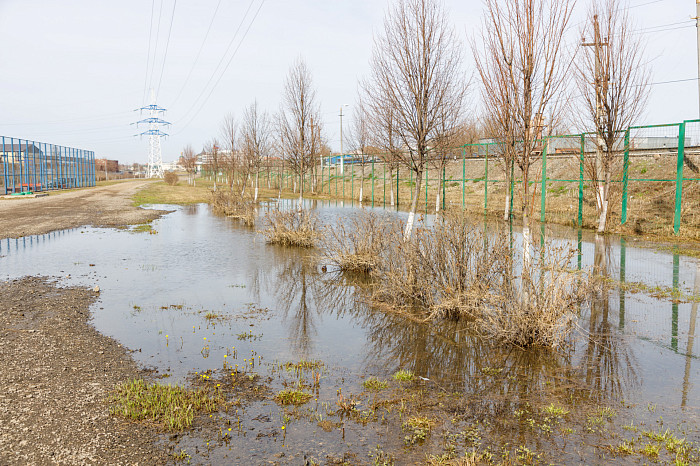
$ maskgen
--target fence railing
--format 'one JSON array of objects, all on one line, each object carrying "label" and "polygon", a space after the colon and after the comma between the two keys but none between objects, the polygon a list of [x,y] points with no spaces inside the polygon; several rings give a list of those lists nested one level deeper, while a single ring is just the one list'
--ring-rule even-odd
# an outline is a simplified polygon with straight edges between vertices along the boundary
[{"label": "fence railing", "polygon": [[[631,127],[620,132],[615,148],[608,225],[624,225],[652,233],[679,234],[682,219],[699,240],[700,238],[700,157],[694,163],[692,158],[700,155],[700,120],[688,120],[680,123]],[[528,202],[531,218],[581,227],[595,226],[597,220],[595,194],[597,180],[592,164],[596,156],[596,135],[589,133],[551,136],[543,139],[530,169],[528,181],[531,187]],[[498,142],[483,142],[461,146],[448,152],[447,160],[428,163],[418,205],[428,213],[448,205],[484,212],[505,214],[505,197],[509,195],[509,215],[523,206],[521,191],[515,188],[522,185],[522,174],[516,165],[510,168],[511,176],[507,176]],[[336,155],[320,158],[318,164],[304,176],[304,191],[360,203],[358,190],[363,187],[363,201],[372,206],[391,204],[391,198],[398,207],[414,200],[414,172],[384,163],[381,156],[360,156],[349,154],[343,157]],[[260,180],[266,179],[270,187],[298,192],[300,177],[279,164],[265,169]],[[430,192],[434,192],[436,205],[430,202]],[[690,168],[690,177],[686,176],[685,168]]]},{"label": "fence railing", "polygon": [[2,184],[0,190],[7,194],[34,192],[41,192],[51,190],[75,188],[95,185],[95,157],[94,152],[75,148],[15,138],[0,136],[0,165],[2,165]]}]

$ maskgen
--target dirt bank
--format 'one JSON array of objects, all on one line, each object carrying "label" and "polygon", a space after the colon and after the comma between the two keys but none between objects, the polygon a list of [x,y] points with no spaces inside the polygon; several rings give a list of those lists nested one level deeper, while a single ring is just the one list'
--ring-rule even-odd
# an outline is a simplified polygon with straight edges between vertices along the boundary
[{"label": "dirt bank", "polygon": [[106,399],[117,383],[139,376],[139,371],[125,349],[115,341],[100,334],[88,323],[90,303],[95,299],[95,293],[81,288],[60,288],[46,279],[30,277],[0,284],[0,377],[0,464],[161,464],[167,461],[167,454],[155,445],[157,433],[149,428],[135,424],[127,424],[109,415]]},{"label": "dirt bank", "polygon": [[131,196],[153,181],[147,180],[130,180],[111,185],[54,194],[46,197],[27,199],[0,200],[0,238],[14,238],[31,235],[44,234],[52,231],[88,225],[109,227],[122,226],[150,221],[162,215],[164,211],[145,210],[132,205]]}]

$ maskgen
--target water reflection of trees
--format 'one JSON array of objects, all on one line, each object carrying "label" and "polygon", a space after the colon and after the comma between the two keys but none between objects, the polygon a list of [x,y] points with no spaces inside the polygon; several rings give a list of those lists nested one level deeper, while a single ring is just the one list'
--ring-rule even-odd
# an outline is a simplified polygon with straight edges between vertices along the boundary
[{"label": "water reflection of trees", "polygon": [[[320,272],[315,262],[305,258],[298,252],[275,248],[275,259],[270,262],[272,269],[260,275],[267,291],[276,297],[277,304],[289,321],[289,335],[292,345],[301,356],[310,356],[317,333],[317,318],[322,314],[349,318],[365,330],[367,337],[365,366],[390,372],[399,369],[407,369],[434,382],[437,387],[450,391],[456,390],[480,404],[479,409],[494,414],[503,410],[512,410],[543,397],[554,396],[585,398],[597,403],[622,398],[629,387],[638,383],[636,364],[630,349],[611,323],[609,317],[609,297],[606,292],[590,307],[582,348],[577,352],[581,339],[573,339],[568,347],[560,351],[507,349],[495,347],[469,330],[467,322],[445,320],[428,323],[416,322],[399,315],[374,309],[367,305],[366,282],[346,275]],[[609,243],[598,251],[607,257],[596,262],[606,270],[610,255]]]},{"label": "water reflection of trees", "polygon": [[[638,385],[639,381],[637,374],[637,363],[629,346],[610,321],[610,291],[608,287],[603,287],[596,298],[592,302],[588,312],[587,328],[583,328],[587,335],[582,360],[580,366],[583,370],[585,383],[589,387],[591,396],[595,398],[608,399],[619,399],[623,397],[627,386]],[[594,257],[594,269],[596,273],[605,277],[609,277],[612,267],[612,256],[610,238],[596,235]],[[582,315],[581,324],[586,322]]]}]

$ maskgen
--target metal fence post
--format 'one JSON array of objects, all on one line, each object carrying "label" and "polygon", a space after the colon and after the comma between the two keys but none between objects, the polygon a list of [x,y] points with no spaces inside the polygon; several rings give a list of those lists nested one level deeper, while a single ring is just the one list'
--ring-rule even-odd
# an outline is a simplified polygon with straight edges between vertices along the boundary
[{"label": "metal fence post", "polygon": [[442,210],[444,211],[446,207],[445,193],[446,193],[445,185],[446,167],[443,167],[442,178]]},{"label": "metal fence post", "polygon": [[547,147],[548,141],[546,136],[544,140],[542,155],[542,164],[541,187],[541,204],[540,221],[543,225],[545,223],[546,215],[546,184],[547,176],[546,172],[547,156]]},{"label": "metal fence post", "polygon": [[678,235],[680,227],[681,217],[682,192],[683,184],[683,166],[685,143],[685,129],[686,123],[684,122],[679,124],[679,139],[678,143],[677,166],[675,202],[674,227],[674,234]]},{"label": "metal fence post", "polygon": [[629,128],[628,128],[625,133],[624,142],[623,174],[622,204],[621,211],[621,225],[624,225],[627,221],[628,197],[628,185],[629,179],[628,175],[629,161],[630,130]]},{"label": "metal fence post", "polygon": [[579,185],[578,208],[578,226],[581,227],[582,225],[583,203],[583,185],[584,163],[585,137],[585,133],[582,133],[581,136],[580,147],[579,170]]},{"label": "metal fence post", "polygon": [[488,213],[487,212],[488,198],[488,178],[489,150],[489,146],[490,145],[486,144],[485,149],[485,165],[484,188],[484,214]]},{"label": "metal fence post", "polygon": [[465,193],[466,175],[465,156],[466,152],[465,147],[464,145],[462,148],[462,160],[463,164],[462,183],[462,208],[464,211],[465,207]]},{"label": "metal fence post", "polygon": [[375,176],[374,178],[375,172],[375,167],[374,156],[372,159],[372,185],[371,189],[372,203],[372,207],[374,207],[374,194]]}]

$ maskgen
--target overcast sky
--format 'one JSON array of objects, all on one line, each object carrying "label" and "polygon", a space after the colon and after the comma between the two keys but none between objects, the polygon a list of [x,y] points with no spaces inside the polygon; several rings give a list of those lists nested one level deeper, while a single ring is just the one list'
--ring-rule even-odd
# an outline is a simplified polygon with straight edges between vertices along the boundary
[{"label": "overcast sky", "polygon": [[[302,56],[312,71],[322,110],[327,140],[336,151],[339,145],[339,106],[348,103],[347,114],[351,113],[359,79],[367,74],[374,33],[380,30],[388,2],[381,0],[0,0],[0,135],[95,150],[97,157],[117,159],[122,163],[147,161],[147,138],[133,137],[139,130],[131,124],[140,118],[135,110],[148,100],[146,89],[152,87],[158,91],[158,104],[168,109],[165,119],[173,123],[163,144],[163,161],[176,160],[184,145],[191,143],[198,152],[206,140],[219,134],[222,119],[229,112],[240,118],[244,108],[256,98],[262,108],[272,113],[277,111],[285,75],[296,58]],[[646,53],[654,76],[647,112],[640,123],[676,122],[698,117],[696,29],[689,16],[694,15],[694,0],[629,0],[630,11],[641,36],[647,41]],[[467,41],[478,33],[482,12],[482,0],[444,0],[452,21],[465,45],[465,72],[471,73],[474,67]],[[578,0],[574,26],[584,18],[587,0]],[[572,28],[571,42],[580,40],[577,28]],[[472,100],[479,100],[475,87]]]}]

